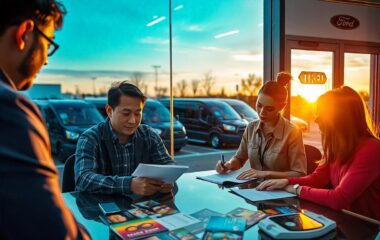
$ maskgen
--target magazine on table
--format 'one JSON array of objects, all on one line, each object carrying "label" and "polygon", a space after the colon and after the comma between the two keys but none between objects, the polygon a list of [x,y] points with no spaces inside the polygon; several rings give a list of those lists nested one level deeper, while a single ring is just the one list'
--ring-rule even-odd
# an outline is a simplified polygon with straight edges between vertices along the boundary
[{"label": "magazine on table", "polygon": [[226,216],[236,218],[244,218],[246,221],[246,229],[250,228],[261,220],[268,216],[267,214],[259,210],[260,211],[253,211],[248,209],[242,208],[241,209],[240,207],[233,210],[226,214]]},{"label": "magazine on table", "polygon": [[143,218],[147,217],[158,218],[166,216],[173,214],[178,213],[178,210],[166,204],[164,204],[157,202],[153,200],[150,200],[146,201],[132,204],[135,208],[129,210],[130,213],[139,218]]},{"label": "magazine on table", "polygon": [[132,239],[138,239],[151,236],[159,233],[167,231],[167,228],[166,228],[154,219],[148,217],[148,218],[139,219],[135,219],[127,222],[116,224],[114,224],[110,225],[110,229],[118,236],[123,239],[127,240]]},{"label": "magazine on table", "polygon": [[217,217],[213,216],[212,218],[211,216],[202,239],[205,240],[224,239],[235,240],[239,240],[243,239],[244,232],[246,227],[246,220],[243,218],[220,217]]},{"label": "magazine on table", "polygon": [[224,214],[223,214],[206,208],[191,214],[190,215],[198,219],[201,222],[185,227],[185,228],[191,232],[191,233],[196,234],[200,233],[204,231],[208,223],[210,217],[213,216],[224,216]]}]

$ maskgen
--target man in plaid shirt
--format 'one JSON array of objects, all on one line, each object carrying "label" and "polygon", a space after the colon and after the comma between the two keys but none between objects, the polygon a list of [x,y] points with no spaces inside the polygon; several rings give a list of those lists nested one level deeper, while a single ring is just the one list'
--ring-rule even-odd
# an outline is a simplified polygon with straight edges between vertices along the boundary
[{"label": "man in plaid shirt", "polygon": [[104,121],[84,132],[79,138],[76,149],[75,172],[76,190],[94,193],[111,194],[135,194],[145,196],[152,195],[159,192],[164,193],[171,192],[173,188],[172,184],[165,183],[157,179],[141,177],[132,178],[131,175],[139,163],[156,164],[175,164],[169,155],[160,137],[151,127],[141,124],[142,112],[146,99],[143,93],[134,85],[125,82],[121,82],[112,86],[108,92],[108,103],[106,107],[108,118]]}]

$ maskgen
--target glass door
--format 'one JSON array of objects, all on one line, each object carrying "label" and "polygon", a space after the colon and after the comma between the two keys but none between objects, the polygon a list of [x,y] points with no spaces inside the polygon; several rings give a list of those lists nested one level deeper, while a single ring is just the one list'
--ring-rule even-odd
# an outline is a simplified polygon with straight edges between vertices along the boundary
[{"label": "glass door", "polygon": [[309,50],[291,49],[291,66],[290,71],[293,77],[291,84],[290,113],[290,119],[294,124],[298,126],[303,130],[304,140],[305,144],[310,144],[320,148],[320,136],[318,127],[315,123],[315,104],[318,97],[328,90],[332,89],[333,84],[333,64],[334,52],[330,51],[321,51]]},{"label": "glass door", "polygon": [[370,92],[370,73],[371,67],[370,63],[371,59],[371,54],[351,53],[344,53],[344,85],[348,86],[352,88],[358,92],[366,103],[369,108]]}]

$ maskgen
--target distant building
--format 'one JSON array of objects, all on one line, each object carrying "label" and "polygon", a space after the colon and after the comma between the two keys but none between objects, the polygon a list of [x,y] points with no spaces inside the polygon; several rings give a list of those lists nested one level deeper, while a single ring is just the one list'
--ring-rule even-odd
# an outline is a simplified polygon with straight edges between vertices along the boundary
[{"label": "distant building", "polygon": [[63,97],[61,91],[61,84],[34,84],[31,89],[30,89],[26,91],[22,91],[20,92],[24,94],[27,96],[32,99],[60,99]]}]

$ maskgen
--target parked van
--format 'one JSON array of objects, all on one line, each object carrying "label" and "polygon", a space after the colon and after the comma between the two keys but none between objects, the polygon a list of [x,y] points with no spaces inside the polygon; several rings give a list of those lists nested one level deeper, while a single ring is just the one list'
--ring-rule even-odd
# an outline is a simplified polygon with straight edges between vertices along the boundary
[{"label": "parked van", "polygon": [[75,152],[77,140],[82,132],[104,120],[97,110],[93,105],[81,100],[34,100],[34,102],[39,108],[45,120],[48,129],[52,150],[59,160],[63,162],[71,155]]},{"label": "parked van", "polygon": [[221,98],[220,100],[227,103],[228,104],[244,119],[245,119],[249,122],[254,121],[259,119],[259,117],[257,113],[253,108],[243,101],[237,99]]},{"label": "parked van", "polygon": [[[241,139],[248,122],[240,117],[232,107],[226,103],[216,99],[200,98],[176,98],[174,101],[174,114],[185,126],[187,130],[189,141],[204,143],[208,143],[215,148],[218,148],[225,144],[232,144],[236,145],[240,144]],[[169,99],[161,99],[160,101],[169,109],[170,102]]]},{"label": "parked van", "polygon": [[[259,119],[259,117],[257,113],[253,108],[243,101],[235,99],[221,98],[220,100],[225,102],[229,104],[242,118],[247,120],[249,122],[254,121]],[[308,123],[305,121],[292,115],[290,117],[290,122],[298,127],[303,131],[307,131],[309,128]]]},{"label": "parked van", "polygon": [[[167,149],[170,149],[170,114],[169,110],[158,101],[154,99],[147,99],[143,110],[142,123],[150,126],[159,134],[163,141]],[[175,119],[174,120],[174,150],[178,151],[187,144],[187,139],[186,130],[182,123]],[[86,98],[85,101],[94,104],[105,119],[107,116],[105,109],[105,105],[107,104],[107,98]]]}]

